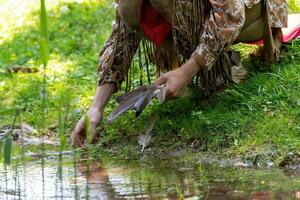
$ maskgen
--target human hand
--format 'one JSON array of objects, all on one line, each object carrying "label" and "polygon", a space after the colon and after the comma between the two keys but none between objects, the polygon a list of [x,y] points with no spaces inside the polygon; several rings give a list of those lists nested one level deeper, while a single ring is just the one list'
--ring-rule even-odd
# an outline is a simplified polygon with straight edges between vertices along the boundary
[{"label": "human hand", "polygon": [[[71,142],[72,146],[77,147],[85,147],[85,140],[87,136],[87,132],[89,132],[92,136],[92,141],[95,141],[97,138],[96,129],[97,127],[100,123],[103,117],[103,112],[100,110],[96,108],[90,108],[87,113],[83,116],[81,118],[78,122],[71,136]],[[89,124],[87,125],[84,124],[87,122],[89,122]],[[88,127],[90,129],[88,130],[84,130]],[[88,117],[88,120],[86,120],[86,117]]]},{"label": "human hand", "polygon": [[168,72],[164,74],[154,82],[159,85],[160,85],[164,84],[166,88],[166,98],[169,99],[175,98],[179,96],[182,91],[196,74],[200,69],[200,68],[196,61],[192,58],[179,68],[175,70]]},{"label": "human hand", "polygon": [[159,85],[163,85],[164,83],[166,90],[166,99],[172,99],[178,97],[181,93],[183,89],[187,86],[190,80],[189,76],[181,69],[183,68],[178,68],[178,69],[171,71],[161,75],[155,82],[155,83]]}]

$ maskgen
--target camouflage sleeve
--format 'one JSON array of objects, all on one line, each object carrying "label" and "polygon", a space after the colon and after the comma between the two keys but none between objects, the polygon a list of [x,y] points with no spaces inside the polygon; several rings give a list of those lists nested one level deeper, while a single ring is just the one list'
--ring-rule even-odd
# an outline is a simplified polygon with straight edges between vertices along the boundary
[{"label": "camouflage sleeve", "polygon": [[[267,0],[266,3],[269,12],[268,15],[268,19],[271,26],[272,27],[280,28],[287,27],[288,8],[287,1],[288,0]],[[263,0],[243,0],[246,6],[250,9],[255,5]]]},{"label": "camouflage sleeve", "polygon": [[287,27],[288,23],[287,24],[288,18],[288,12],[287,1],[285,0],[269,0],[268,2],[267,0],[268,11],[269,9],[268,19],[270,23],[271,27],[275,27],[280,28]]},{"label": "camouflage sleeve", "polygon": [[239,34],[244,24],[245,20],[245,9],[244,4],[242,0],[210,0],[212,8],[209,16],[204,25],[204,28],[200,39],[200,43],[192,55],[192,56],[200,66],[204,68],[209,70],[215,62],[219,55],[226,51],[229,47],[235,40]]},{"label": "camouflage sleeve", "polygon": [[109,39],[106,42],[100,54],[99,65],[98,69],[99,77],[99,85],[103,85],[105,83],[115,83],[115,91],[119,90],[122,83],[127,76],[128,70],[131,64],[131,62],[138,47],[140,42],[140,38],[137,33],[132,31],[127,28],[120,18],[116,11],[116,19],[113,23],[112,28],[112,32]]}]

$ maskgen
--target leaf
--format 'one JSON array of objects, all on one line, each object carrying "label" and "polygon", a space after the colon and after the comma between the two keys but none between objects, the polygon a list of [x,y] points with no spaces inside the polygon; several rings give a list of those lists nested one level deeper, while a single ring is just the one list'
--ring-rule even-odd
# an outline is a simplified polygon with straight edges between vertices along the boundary
[{"label": "leaf", "polygon": [[49,40],[48,35],[47,20],[47,16],[45,4],[45,0],[40,0],[41,5],[40,12],[40,49],[41,57],[44,67],[46,67],[49,59]]},{"label": "leaf", "polygon": [[7,135],[4,145],[4,149],[3,154],[4,158],[3,162],[4,160],[4,166],[9,165],[10,165],[11,161],[12,144],[13,138],[12,139],[12,134],[16,121],[18,114],[19,116],[19,112],[17,109],[13,122],[11,129]]},{"label": "leaf", "polygon": [[40,48],[41,58],[44,66],[47,66],[49,58],[49,45],[47,39],[43,38],[40,38]]},{"label": "leaf", "polygon": [[90,125],[90,120],[88,116],[86,114],[84,122],[84,126],[87,137],[86,136],[88,144],[91,144],[93,142],[94,138],[94,134],[91,130]]},{"label": "leaf", "polygon": [[2,155],[3,145],[3,141],[0,141],[0,161],[2,159]]},{"label": "leaf", "polygon": [[12,144],[12,140],[13,140],[11,136],[11,134],[9,134],[5,141],[4,148],[4,165],[10,165],[11,161]]}]

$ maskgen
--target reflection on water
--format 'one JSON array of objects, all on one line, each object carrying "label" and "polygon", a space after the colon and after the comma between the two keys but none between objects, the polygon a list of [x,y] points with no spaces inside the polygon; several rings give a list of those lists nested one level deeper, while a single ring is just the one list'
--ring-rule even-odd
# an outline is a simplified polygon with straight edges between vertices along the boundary
[{"label": "reflection on water", "polygon": [[82,163],[76,163],[69,161],[61,162],[57,159],[51,159],[46,161],[43,169],[40,160],[21,165],[21,164],[14,166],[7,170],[0,169],[0,199],[80,199],[181,199],[293,199],[300,199],[300,171],[292,171],[286,172],[274,169],[261,170],[237,168],[222,168],[214,166],[191,163],[185,163],[172,159],[152,162],[130,161],[106,161],[102,163],[94,163],[90,164]]}]

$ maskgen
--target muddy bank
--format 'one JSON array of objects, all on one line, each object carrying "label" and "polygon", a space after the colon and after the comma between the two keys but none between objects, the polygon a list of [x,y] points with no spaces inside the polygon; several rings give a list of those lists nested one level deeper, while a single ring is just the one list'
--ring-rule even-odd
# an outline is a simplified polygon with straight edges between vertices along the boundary
[{"label": "muddy bank", "polygon": [[[252,151],[248,150],[245,154],[240,154],[229,148],[222,148],[214,150],[210,149],[203,149],[198,140],[196,140],[186,143],[179,141],[174,138],[167,139],[156,135],[149,137],[145,143],[145,135],[141,134],[141,135],[133,137],[130,140],[125,138],[121,141],[116,141],[112,143],[105,142],[105,138],[97,143],[89,145],[89,152],[95,160],[100,160],[104,157],[114,157],[120,159],[131,160],[129,159],[148,160],[166,159],[173,158],[187,160],[192,162],[196,162],[210,164],[227,167],[266,168],[275,168],[300,169],[300,152],[295,150],[287,153],[280,152],[275,146],[271,147],[267,147],[259,152]],[[54,138],[49,139],[46,137],[35,137],[30,135],[37,134],[37,130],[27,124],[22,124],[24,125],[14,127],[14,129],[9,125],[1,127],[0,132],[0,141],[4,141],[8,134],[11,134],[14,141],[14,145],[19,146],[19,148],[23,148],[30,149],[31,146],[35,146],[37,150],[39,145],[45,145],[55,147],[60,147],[60,142]],[[72,154],[72,150],[63,151],[63,154],[49,149],[49,150],[42,155],[41,152],[25,152],[21,155],[14,155],[13,159],[19,159],[23,157],[36,159],[44,156],[49,157],[68,154],[66,155]],[[87,154],[82,151],[81,150],[83,157]]]},{"label": "muddy bank", "polygon": [[101,159],[102,155],[114,157],[122,159],[133,159],[146,160],[166,159],[173,158],[178,159],[178,158],[189,161],[216,165],[226,167],[235,167],[258,168],[270,168],[293,169],[300,169],[300,152],[290,152],[285,155],[281,155],[274,149],[267,150],[262,154],[258,154],[253,152],[249,152],[244,155],[233,154],[229,149],[225,149],[222,151],[204,151],[194,147],[190,147],[190,145],[183,145],[180,147],[171,145],[151,144],[141,153],[141,146],[136,143],[127,144],[121,143],[123,144],[114,144],[107,146],[102,144],[98,144],[92,147],[91,151],[95,158]]}]

